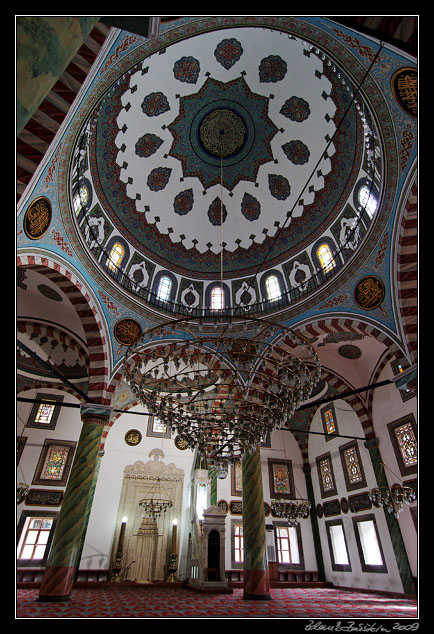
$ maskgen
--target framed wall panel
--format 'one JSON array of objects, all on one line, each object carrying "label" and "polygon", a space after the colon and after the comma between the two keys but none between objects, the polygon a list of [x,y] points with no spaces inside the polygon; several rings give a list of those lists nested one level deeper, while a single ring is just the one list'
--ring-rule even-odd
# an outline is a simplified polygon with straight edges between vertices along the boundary
[{"label": "framed wall panel", "polygon": [[332,465],[331,454],[328,452],[317,457],[316,460],[321,496],[323,498],[337,496],[337,491],[336,482]]},{"label": "framed wall panel", "polygon": [[400,469],[401,475],[405,476],[416,473],[418,469],[417,446],[417,425],[413,414],[409,414],[387,425],[395,455]]},{"label": "framed wall panel", "polygon": [[294,483],[292,464],[292,460],[281,460],[268,458],[268,463],[269,479],[270,497],[276,499],[296,499],[296,493]]},{"label": "framed wall panel", "polygon": [[366,488],[367,484],[357,441],[352,441],[339,447],[339,449],[342,465],[347,491],[353,491],[362,488]]},{"label": "framed wall panel", "polygon": [[76,446],[76,441],[52,439],[45,439],[32,482],[35,485],[58,486],[66,486]]},{"label": "framed wall panel", "polygon": [[60,395],[47,394],[43,393],[38,393],[35,399],[40,401],[46,399],[46,403],[34,403],[27,422],[26,426],[32,428],[46,429],[51,430],[55,429],[60,411],[60,406],[59,404],[63,402],[64,397]]}]

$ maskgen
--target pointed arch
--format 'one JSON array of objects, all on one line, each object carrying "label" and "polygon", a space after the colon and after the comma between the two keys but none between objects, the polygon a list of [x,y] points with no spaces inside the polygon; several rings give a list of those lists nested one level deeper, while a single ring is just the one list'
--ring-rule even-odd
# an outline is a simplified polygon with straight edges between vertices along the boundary
[{"label": "pointed arch", "polygon": [[62,292],[66,294],[74,307],[81,322],[85,332],[89,364],[89,381],[88,398],[97,403],[110,405],[110,396],[107,391],[108,373],[108,349],[102,321],[97,307],[84,285],[72,271],[52,259],[41,255],[18,255],[17,260],[17,267],[25,269],[31,269],[45,276],[53,283],[57,285]]},{"label": "pointed arch", "polygon": [[418,191],[417,180],[415,179],[409,190],[404,207],[399,228],[397,232],[396,256],[398,305],[402,321],[402,325],[408,351],[408,359],[411,365],[417,363],[417,326],[418,272],[417,265],[418,253],[417,249],[418,243]]}]

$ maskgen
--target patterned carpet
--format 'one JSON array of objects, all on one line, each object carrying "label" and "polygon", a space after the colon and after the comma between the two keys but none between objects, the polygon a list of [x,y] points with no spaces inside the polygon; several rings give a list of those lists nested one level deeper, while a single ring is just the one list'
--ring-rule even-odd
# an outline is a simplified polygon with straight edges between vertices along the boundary
[{"label": "patterned carpet", "polygon": [[418,619],[416,599],[398,599],[372,594],[343,591],[333,588],[316,589],[304,588],[292,589],[272,588],[272,601],[249,601],[243,599],[243,590],[235,587],[232,595],[213,595],[201,594],[186,588],[129,588],[74,589],[69,602],[47,603],[37,602],[38,589],[17,589],[16,619],[39,618],[167,618],[287,618],[318,619],[332,618],[381,619],[385,618],[400,619]]}]

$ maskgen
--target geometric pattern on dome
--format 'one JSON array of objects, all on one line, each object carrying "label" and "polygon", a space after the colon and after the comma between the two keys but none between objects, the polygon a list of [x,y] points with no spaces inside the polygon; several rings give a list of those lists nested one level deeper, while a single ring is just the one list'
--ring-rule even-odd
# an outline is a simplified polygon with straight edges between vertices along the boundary
[{"label": "geometric pattern on dome", "polygon": [[[94,114],[93,132],[89,137],[89,161],[94,192],[111,225],[121,233],[135,250],[159,265],[187,276],[213,280],[220,270],[221,216],[220,167],[223,162],[223,201],[225,277],[234,278],[249,275],[273,248],[271,265],[275,265],[305,248],[336,219],[351,192],[361,165],[364,136],[354,107],[338,131],[336,127],[348,107],[348,93],[319,55],[307,54],[305,41],[289,39],[282,50],[278,31],[255,30],[254,36],[247,35],[248,29],[227,29],[227,37],[212,31],[167,46],[158,58],[158,69],[153,66],[153,55],[135,64],[103,95]],[[310,176],[309,188],[299,197],[302,186]],[[273,245],[273,239],[279,230],[279,241]],[[327,155],[320,157],[327,144]]]},{"label": "geometric pattern on dome", "polygon": [[255,182],[260,165],[274,160],[270,144],[278,130],[274,123],[268,117],[268,99],[252,92],[243,77],[227,82],[221,82],[209,77],[197,93],[180,98],[179,115],[168,127],[174,139],[168,155],[178,159],[182,164],[184,177],[197,177],[205,189],[220,183],[221,175],[220,157],[223,156],[223,183],[225,188],[231,191],[241,180]]}]

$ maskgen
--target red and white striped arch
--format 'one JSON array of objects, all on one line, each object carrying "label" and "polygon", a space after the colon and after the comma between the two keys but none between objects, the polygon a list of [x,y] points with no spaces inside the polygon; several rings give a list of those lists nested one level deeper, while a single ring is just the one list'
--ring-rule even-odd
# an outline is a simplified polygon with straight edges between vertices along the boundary
[{"label": "red and white striped arch", "polygon": [[410,188],[404,208],[397,238],[397,260],[396,264],[398,301],[406,343],[408,350],[409,361],[411,365],[417,363],[417,291],[418,271],[417,267],[418,253],[418,188],[416,179]]},{"label": "red and white striped arch", "polygon": [[86,338],[89,366],[89,386],[88,397],[96,403],[110,405],[110,395],[107,390],[108,376],[108,349],[102,320],[97,307],[82,281],[78,279],[77,275],[69,270],[63,265],[48,257],[40,255],[23,255],[17,256],[17,266],[22,268],[31,269],[43,275],[57,286],[69,299],[74,307],[83,326]]}]

